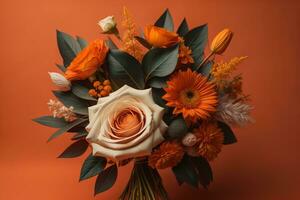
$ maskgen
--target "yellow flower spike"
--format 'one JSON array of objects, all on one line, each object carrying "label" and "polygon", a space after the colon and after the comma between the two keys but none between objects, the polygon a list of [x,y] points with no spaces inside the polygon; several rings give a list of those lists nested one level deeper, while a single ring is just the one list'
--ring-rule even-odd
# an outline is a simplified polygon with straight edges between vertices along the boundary
[{"label": "yellow flower spike", "polygon": [[233,32],[226,28],[226,29],[223,30],[216,35],[211,44],[211,46],[210,48],[212,53],[217,54],[222,54],[226,50],[229,45],[231,41],[233,36]]}]

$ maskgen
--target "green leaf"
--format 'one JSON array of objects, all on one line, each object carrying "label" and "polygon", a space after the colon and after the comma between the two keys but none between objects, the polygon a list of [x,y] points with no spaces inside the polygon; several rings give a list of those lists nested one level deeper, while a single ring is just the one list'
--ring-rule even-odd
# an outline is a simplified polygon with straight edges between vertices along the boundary
[{"label": "green leaf", "polygon": [[76,36],[76,39],[78,43],[79,44],[81,49],[84,49],[88,44],[88,42],[84,39],[78,36]]},{"label": "green leaf", "polygon": [[190,157],[190,158],[194,164],[197,170],[198,178],[201,185],[205,188],[211,183],[213,179],[213,175],[212,170],[209,163],[205,158],[201,157]]},{"label": "green leaf", "polygon": [[32,120],[42,125],[55,128],[61,128],[66,126],[67,124],[68,126],[68,122],[67,122],[62,118],[55,118],[52,116],[44,116],[37,118],[36,118]]},{"label": "green leaf", "polygon": [[74,140],[77,140],[87,136],[88,134],[89,133],[85,130],[81,131],[77,133],[75,133],[75,135],[70,139]]},{"label": "green leaf", "polygon": [[89,145],[87,141],[83,139],[84,140],[79,140],[70,145],[58,158],[72,158],[80,156],[86,151]]},{"label": "green leaf", "polygon": [[57,64],[55,65],[63,72],[67,71],[66,70],[66,69],[63,65]]},{"label": "green leaf", "polygon": [[211,71],[213,65],[213,61],[207,61],[209,62],[204,62],[206,63],[197,70],[197,71],[203,75],[204,76],[208,77]]},{"label": "green leaf", "polygon": [[71,90],[73,94],[82,99],[86,100],[95,101],[95,102],[98,100],[93,97],[92,97],[88,94],[89,90],[90,89],[86,87],[77,83],[73,83],[72,85],[72,89]]},{"label": "green leaf", "polygon": [[126,84],[132,87],[139,89],[144,89],[145,84],[144,83],[144,78],[141,64],[132,56],[125,52],[118,50],[111,50],[109,54],[108,55],[108,66],[109,74],[111,78],[114,82],[116,84],[120,87]]},{"label": "green leaf", "polygon": [[137,36],[135,36],[135,38],[139,43],[145,47],[145,48],[150,49],[152,48],[152,45],[150,43],[149,44],[147,40],[141,37]]},{"label": "green leaf", "polygon": [[69,65],[76,56],[81,50],[80,46],[76,40],[71,36],[63,32],[57,30],[57,42],[59,50],[64,62],[64,66],[69,66]]},{"label": "green leaf", "polygon": [[142,62],[144,71],[146,78],[145,80],[149,80],[153,77],[163,77],[167,76],[172,73],[175,69],[177,64],[178,58],[178,45],[168,48],[154,48],[148,51],[146,55],[144,57]]},{"label": "green leaf", "polygon": [[154,88],[165,88],[167,85],[166,81],[168,80],[168,77],[155,77],[151,78],[148,82],[148,85]]},{"label": "green leaf", "polygon": [[110,48],[109,49],[113,50],[114,49],[118,49],[117,45],[116,45],[110,37],[107,37],[109,38],[105,41],[106,45]]},{"label": "green leaf", "polygon": [[202,61],[203,60],[204,50],[207,42],[208,34],[208,28],[207,24],[200,26],[193,29],[188,32],[184,37],[185,45],[189,47],[192,51],[192,55],[194,59],[195,63],[195,67],[193,68],[197,69],[197,68]]},{"label": "green leaf", "polygon": [[172,168],[173,173],[174,173],[179,184],[180,185],[185,182],[190,185],[196,187],[198,187],[198,176],[197,171],[194,167],[193,163],[191,161],[189,156],[185,155],[184,156],[180,163],[176,166]]},{"label": "green leaf", "polygon": [[91,153],[85,160],[82,166],[80,176],[80,181],[90,178],[97,175],[104,170],[105,167],[107,162],[105,158],[97,156],[93,156]]},{"label": "green leaf", "polygon": [[86,118],[84,119],[80,118],[76,120],[57,130],[54,134],[50,136],[47,142],[48,142],[68,131],[72,128],[84,122],[88,121],[88,119]]},{"label": "green leaf", "polygon": [[179,27],[178,28],[177,32],[179,36],[183,37],[184,35],[188,33],[189,29],[186,19],[184,18]]},{"label": "green leaf", "polygon": [[223,144],[232,144],[237,142],[237,140],[233,132],[230,127],[230,126],[227,125],[227,124],[220,121],[218,121],[218,125],[222,132],[223,132],[224,136],[224,140]]},{"label": "green leaf", "polygon": [[158,88],[152,88],[152,96],[155,103],[162,107],[166,107],[166,101],[162,99],[162,97],[165,93],[166,92],[162,89]]},{"label": "green leaf", "polygon": [[172,32],[173,32],[174,28],[173,19],[168,9],[165,10],[165,11],[155,23],[155,26],[161,27],[166,29]]},{"label": "green leaf", "polygon": [[188,131],[188,127],[185,121],[182,116],[180,116],[173,120],[168,127],[167,133],[169,137],[173,139],[178,138],[182,138]]},{"label": "green leaf", "polygon": [[118,174],[118,170],[116,165],[114,165],[101,172],[98,176],[96,180],[94,192],[94,195],[96,195],[109,189],[113,186],[116,180]]},{"label": "green leaf", "polygon": [[76,96],[71,92],[70,91],[66,92],[60,91],[53,91],[53,93],[65,106],[70,107],[72,106],[74,109],[74,113],[80,114],[83,115],[88,115],[88,109],[89,105],[83,100],[82,100]]}]

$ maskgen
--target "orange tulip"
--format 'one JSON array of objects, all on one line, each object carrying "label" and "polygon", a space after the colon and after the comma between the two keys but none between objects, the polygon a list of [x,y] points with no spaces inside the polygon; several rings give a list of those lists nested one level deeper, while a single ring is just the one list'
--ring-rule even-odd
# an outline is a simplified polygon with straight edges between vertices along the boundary
[{"label": "orange tulip", "polygon": [[65,77],[69,80],[82,80],[86,79],[96,72],[99,67],[104,63],[105,58],[108,51],[108,47],[105,44],[103,40],[99,39],[97,39],[90,44],[85,48],[78,54],[67,68],[67,70],[65,73]]},{"label": "orange tulip", "polygon": [[221,54],[226,50],[230,43],[233,36],[233,33],[228,29],[224,29],[216,35],[211,44],[211,51],[216,54]]},{"label": "orange tulip", "polygon": [[176,33],[167,31],[166,29],[151,25],[150,25],[145,28],[145,37],[148,42],[152,45],[156,47],[169,47],[179,42],[180,40],[180,38]]}]

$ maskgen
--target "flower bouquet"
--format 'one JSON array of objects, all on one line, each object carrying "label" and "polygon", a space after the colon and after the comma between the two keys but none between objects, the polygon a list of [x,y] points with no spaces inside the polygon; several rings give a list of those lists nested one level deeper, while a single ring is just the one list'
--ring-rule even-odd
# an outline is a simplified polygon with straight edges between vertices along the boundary
[{"label": "flower bouquet", "polygon": [[195,187],[207,187],[213,179],[212,171],[209,162],[215,159],[224,145],[232,144],[237,141],[230,125],[242,126],[252,120],[249,115],[252,108],[249,104],[249,97],[242,92],[242,76],[235,74],[236,67],[247,57],[236,57],[227,62],[217,61],[217,56],[224,53],[231,41],[233,34],[229,29],[224,29],[213,40],[207,53],[205,53],[208,37],[208,28],[206,24],[190,29],[185,18],[175,32],[171,14],[167,9],[153,25],[146,26],[143,33],[137,33],[137,29],[132,17],[125,7],[122,20],[123,32],[119,31],[113,15],[98,22],[106,39],[97,39],[89,43],[80,37],[75,38],[57,30],[58,47],[64,63],[56,66],[63,72],[59,73],[49,72],[52,81],[59,89],[52,92],[58,100],[50,100],[48,104],[51,115],[33,119],[40,124],[59,129],[48,138],[48,142],[67,132],[71,133],[73,143],[58,158],[72,158],[80,156],[90,147],[92,151],[83,163],[80,175],[80,181],[96,176],[95,195],[111,188],[115,182],[118,174],[118,168],[133,162],[134,166],[126,188],[120,196],[121,200],[140,199],[150,200],[169,199],[158,170],[167,168],[171,168],[179,184],[186,183]]}]

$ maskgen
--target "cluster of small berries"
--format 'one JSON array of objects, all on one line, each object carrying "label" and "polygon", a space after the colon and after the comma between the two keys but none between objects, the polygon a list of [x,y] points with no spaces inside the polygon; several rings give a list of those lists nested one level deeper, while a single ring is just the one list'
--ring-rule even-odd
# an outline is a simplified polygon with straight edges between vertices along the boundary
[{"label": "cluster of small berries", "polygon": [[93,85],[94,89],[90,89],[89,91],[89,95],[97,98],[108,96],[109,94],[112,90],[111,84],[109,80],[105,80],[105,82],[104,80],[102,84],[100,81],[97,81],[93,82]]}]

